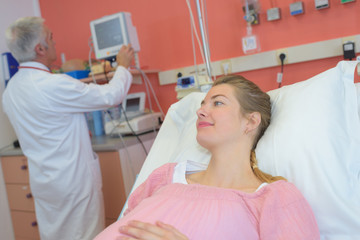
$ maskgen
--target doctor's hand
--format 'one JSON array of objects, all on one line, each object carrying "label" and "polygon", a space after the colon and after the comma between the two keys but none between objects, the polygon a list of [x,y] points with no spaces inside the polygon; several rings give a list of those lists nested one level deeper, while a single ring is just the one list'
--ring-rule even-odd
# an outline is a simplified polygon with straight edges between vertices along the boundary
[{"label": "doctor's hand", "polygon": [[123,66],[123,67],[127,68],[130,66],[132,61],[134,57],[134,50],[131,46],[131,44],[126,45],[128,46],[124,45],[122,46],[118,53],[116,59],[116,63],[117,61],[118,66]]},{"label": "doctor's hand", "polygon": [[188,238],[172,226],[158,221],[155,225],[153,224],[137,221],[130,221],[127,225],[119,228],[120,233],[128,235],[129,236],[123,236],[116,239],[118,240],[188,240]]}]

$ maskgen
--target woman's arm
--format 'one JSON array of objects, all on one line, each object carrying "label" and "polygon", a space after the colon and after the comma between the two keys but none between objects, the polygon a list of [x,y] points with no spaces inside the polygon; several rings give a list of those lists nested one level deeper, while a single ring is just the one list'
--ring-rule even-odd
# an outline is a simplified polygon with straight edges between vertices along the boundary
[{"label": "woman's arm", "polygon": [[128,207],[124,213],[124,217],[126,215],[136,207],[141,201],[150,196],[159,189],[164,186],[171,183],[172,181],[172,177],[174,169],[175,164],[177,163],[168,163],[154,170],[150,175],[145,182],[144,182],[130,195],[128,203]]},{"label": "woman's arm", "polygon": [[130,221],[127,225],[119,228],[120,233],[128,235],[129,236],[123,236],[118,239],[125,240],[165,240],[163,239],[170,240],[188,240],[188,238],[172,226],[158,221],[155,225],[153,224],[137,221]]}]

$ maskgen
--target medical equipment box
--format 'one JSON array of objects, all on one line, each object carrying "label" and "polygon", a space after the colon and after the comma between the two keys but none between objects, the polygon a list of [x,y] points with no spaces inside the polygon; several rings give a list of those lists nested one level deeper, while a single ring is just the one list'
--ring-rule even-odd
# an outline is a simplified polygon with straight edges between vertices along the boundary
[{"label": "medical equipment box", "polygon": [[162,114],[157,112],[153,112],[155,113],[148,113],[138,117],[136,117],[128,121],[122,121],[114,120],[105,124],[105,133],[108,135],[114,135],[118,134],[127,135],[139,134],[159,129],[163,120]]},{"label": "medical equipment box", "polygon": [[79,79],[87,78],[90,72],[89,70],[77,70],[73,71],[67,72],[64,73],[74,78]]}]

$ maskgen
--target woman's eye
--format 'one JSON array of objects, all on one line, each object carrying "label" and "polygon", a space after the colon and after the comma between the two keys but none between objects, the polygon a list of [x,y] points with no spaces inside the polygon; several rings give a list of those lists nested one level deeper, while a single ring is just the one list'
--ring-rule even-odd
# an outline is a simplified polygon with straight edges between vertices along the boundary
[{"label": "woman's eye", "polygon": [[223,104],[223,103],[219,101],[215,101],[214,104],[214,106],[218,106]]}]

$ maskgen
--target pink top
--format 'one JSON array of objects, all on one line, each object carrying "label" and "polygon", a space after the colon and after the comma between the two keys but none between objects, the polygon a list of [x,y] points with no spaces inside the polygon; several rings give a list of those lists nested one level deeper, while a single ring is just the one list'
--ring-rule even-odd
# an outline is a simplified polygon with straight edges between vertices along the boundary
[{"label": "pink top", "polygon": [[196,184],[172,183],[174,168],[177,163],[169,163],[155,170],[143,184],[139,186],[129,198],[129,206],[122,218],[108,227],[94,239],[98,240],[113,239],[121,235],[118,230],[120,226],[124,225],[130,220],[138,220],[153,223],[159,220],[165,223],[172,225],[189,238],[194,240],[213,239],[242,239],[251,240],[255,239],[270,240],[306,240],[320,239],[319,231],[315,218],[309,205],[297,188],[291,183],[284,181],[277,181],[267,185],[253,193],[247,193],[232,189],[226,189]]}]

